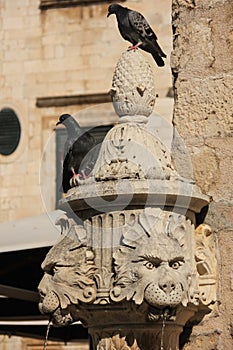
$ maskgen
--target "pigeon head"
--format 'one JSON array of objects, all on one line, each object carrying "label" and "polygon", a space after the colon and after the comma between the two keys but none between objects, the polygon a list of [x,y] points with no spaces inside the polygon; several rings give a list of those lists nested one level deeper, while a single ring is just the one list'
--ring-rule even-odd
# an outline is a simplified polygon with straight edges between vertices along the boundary
[{"label": "pigeon head", "polygon": [[112,14],[116,14],[119,10],[123,8],[121,5],[117,4],[111,4],[108,8],[108,12],[107,17],[108,17]]},{"label": "pigeon head", "polygon": [[56,126],[64,123],[65,125],[65,121],[69,118],[72,118],[72,116],[68,114],[64,114],[60,116],[59,119],[59,120],[56,124]]},{"label": "pigeon head", "polygon": [[59,117],[59,121],[56,124],[56,126],[60,125],[64,125],[66,127],[68,134],[72,137],[76,139],[83,133],[77,121],[69,114],[63,114]]}]

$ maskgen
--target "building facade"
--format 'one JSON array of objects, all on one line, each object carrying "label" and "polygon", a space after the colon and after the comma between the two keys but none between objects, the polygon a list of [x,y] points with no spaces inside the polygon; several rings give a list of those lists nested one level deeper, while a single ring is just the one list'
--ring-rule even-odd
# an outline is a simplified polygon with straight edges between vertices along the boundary
[{"label": "building facade", "polygon": [[[118,121],[111,104],[109,93],[114,67],[121,53],[127,49],[130,44],[121,38],[114,15],[107,19],[107,8],[112,1],[78,0],[3,0],[0,4],[1,49],[0,72],[1,76],[0,90],[0,222],[12,221],[52,211],[56,208],[59,192],[59,152],[64,136],[63,129],[55,130],[57,120],[61,114],[68,113],[76,116],[81,126],[87,128],[111,126]],[[135,9],[144,14],[159,38],[159,43],[167,56],[165,68],[158,68],[149,54],[145,54],[154,71],[157,96],[156,112],[171,120],[173,104],[171,95],[172,77],[170,66],[170,53],[172,49],[171,0],[165,0],[156,3],[152,0],[133,0],[121,2],[125,6]],[[4,335],[0,337],[0,350],[20,349],[25,350],[42,348],[44,341]],[[88,349],[88,342],[77,344],[61,344],[49,342],[48,349]]]},{"label": "building facade", "polygon": [[[6,155],[0,150],[0,162],[1,166],[0,181],[1,185],[0,222],[4,222],[38,214],[45,210],[41,198],[42,194],[46,210],[54,210],[56,197],[56,141],[54,129],[59,116],[63,113],[69,113],[78,117],[81,126],[86,127],[109,125],[118,121],[110,105],[103,105],[110,101],[109,94],[114,67],[121,53],[130,45],[121,38],[117,28],[115,16],[106,17],[110,1],[40,1],[36,0],[10,1],[1,1],[1,11],[0,20],[2,47],[0,69],[1,81],[0,111],[6,112],[6,109],[16,114],[21,130],[14,130],[19,141],[13,152]],[[166,0],[155,5],[154,1],[139,0],[123,2],[127,7],[136,9],[144,14],[158,35],[160,45],[167,54],[168,58],[164,68],[158,68],[149,54],[145,54],[153,67],[158,95],[157,112],[171,115],[171,100],[168,96],[172,83],[169,59],[172,44],[171,25],[171,0]],[[89,108],[100,104],[95,110]]]}]

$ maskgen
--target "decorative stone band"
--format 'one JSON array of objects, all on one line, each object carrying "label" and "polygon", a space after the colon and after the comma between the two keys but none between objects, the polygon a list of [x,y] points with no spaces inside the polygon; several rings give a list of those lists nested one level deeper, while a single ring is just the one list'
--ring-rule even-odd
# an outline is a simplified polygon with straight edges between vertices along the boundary
[{"label": "decorative stone band", "polygon": [[[68,206],[75,212],[90,210],[102,212],[106,212],[116,210],[125,209],[132,206],[136,209],[138,205],[146,207],[157,206],[167,208],[174,208],[174,212],[176,210],[188,215],[193,222],[195,219],[193,213],[198,213],[205,206],[209,203],[208,197],[202,194],[195,185],[182,182],[178,180],[173,182],[164,180],[130,180],[123,179],[116,181],[100,182],[90,183],[83,186],[76,187],[70,190],[65,200],[61,201],[61,209],[67,210],[67,200],[69,204]],[[125,190],[127,187],[127,193]]]}]

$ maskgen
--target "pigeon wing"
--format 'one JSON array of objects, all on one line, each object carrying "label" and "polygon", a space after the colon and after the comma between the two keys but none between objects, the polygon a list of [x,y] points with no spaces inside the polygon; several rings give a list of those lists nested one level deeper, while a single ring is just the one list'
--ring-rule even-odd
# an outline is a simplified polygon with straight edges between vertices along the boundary
[{"label": "pigeon wing", "polygon": [[138,34],[142,39],[142,40],[157,41],[157,37],[150,26],[147,21],[144,17],[143,15],[136,11],[130,10],[128,14],[129,21],[132,27]]},{"label": "pigeon wing", "polygon": [[70,184],[70,180],[73,174],[71,170],[71,166],[70,166],[72,154],[71,149],[66,155],[64,160],[63,163],[63,168],[62,183],[62,187],[60,188],[60,192],[68,193],[66,192],[71,188]]}]

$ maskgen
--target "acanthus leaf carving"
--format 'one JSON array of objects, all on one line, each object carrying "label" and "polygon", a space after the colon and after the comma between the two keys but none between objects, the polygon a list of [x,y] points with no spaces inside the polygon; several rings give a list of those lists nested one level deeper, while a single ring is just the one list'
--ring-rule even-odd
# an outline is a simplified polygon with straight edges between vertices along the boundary
[{"label": "acanthus leaf carving", "polygon": [[95,277],[98,292],[96,302],[95,300],[95,304],[106,304],[110,303],[109,296],[110,292],[113,282],[114,276],[113,278],[113,273],[108,271],[109,270],[105,267],[102,267],[98,274],[96,272],[94,279]]},{"label": "acanthus leaf carving", "polygon": [[208,305],[216,301],[217,276],[216,278],[217,270],[216,247],[214,236],[210,226],[205,224],[202,224],[197,227],[195,231],[196,247],[195,256],[197,267],[198,278],[198,282],[200,294],[200,299],[204,305]]},{"label": "acanthus leaf carving", "polygon": [[173,166],[170,154],[160,140],[156,139],[153,134],[148,131],[144,126],[130,122],[127,123],[116,125],[109,131],[105,138],[101,147],[99,155],[93,171],[96,181],[102,181],[126,179],[134,179],[138,180],[142,179],[161,180],[168,180],[172,177],[174,180],[181,179]]}]

